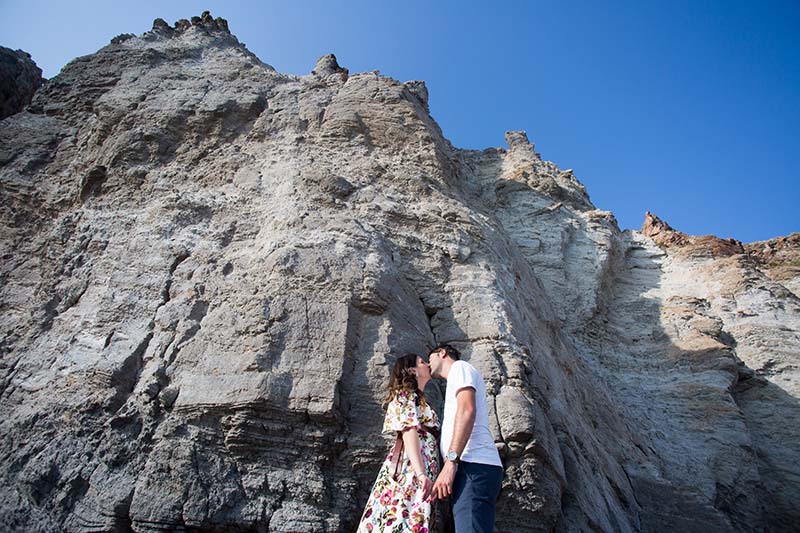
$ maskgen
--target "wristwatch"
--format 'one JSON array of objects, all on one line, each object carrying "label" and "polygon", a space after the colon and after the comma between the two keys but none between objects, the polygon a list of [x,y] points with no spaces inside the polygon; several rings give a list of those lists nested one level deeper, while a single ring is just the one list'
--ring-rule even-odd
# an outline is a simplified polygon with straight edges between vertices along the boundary
[{"label": "wristwatch", "polygon": [[452,450],[447,453],[446,458],[448,460],[453,462],[457,464],[459,460],[459,455],[456,451]]}]

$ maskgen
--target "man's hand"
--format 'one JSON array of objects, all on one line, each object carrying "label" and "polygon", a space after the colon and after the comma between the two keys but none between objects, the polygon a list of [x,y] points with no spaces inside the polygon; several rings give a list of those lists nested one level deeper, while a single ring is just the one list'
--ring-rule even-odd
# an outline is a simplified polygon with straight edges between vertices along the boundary
[{"label": "man's hand", "polygon": [[451,461],[445,461],[445,463],[433,486],[432,493],[432,497],[431,501],[435,501],[438,499],[444,499],[448,497],[452,494],[452,488],[457,466]]}]

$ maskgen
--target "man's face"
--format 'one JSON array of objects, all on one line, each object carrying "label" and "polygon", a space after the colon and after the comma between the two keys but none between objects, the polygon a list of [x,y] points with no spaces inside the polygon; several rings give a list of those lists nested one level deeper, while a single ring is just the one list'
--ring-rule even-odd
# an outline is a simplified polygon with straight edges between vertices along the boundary
[{"label": "man's face", "polygon": [[443,364],[443,358],[444,350],[433,350],[429,355],[428,360],[432,376],[437,378],[441,378],[441,371]]}]

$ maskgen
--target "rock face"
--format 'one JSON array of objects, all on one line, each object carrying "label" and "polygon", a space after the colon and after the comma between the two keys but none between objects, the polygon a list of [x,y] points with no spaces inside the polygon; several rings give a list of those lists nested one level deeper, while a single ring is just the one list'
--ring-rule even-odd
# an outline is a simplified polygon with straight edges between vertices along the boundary
[{"label": "rock face", "polygon": [[789,236],[751,243],[745,246],[750,257],[756,262],[762,272],[800,297],[800,233],[794,233]]},{"label": "rock face", "polygon": [[0,120],[23,110],[25,106],[29,104],[35,92],[43,84],[42,72],[28,54],[21,50],[14,50],[0,46]]},{"label": "rock face", "polygon": [[[158,19],[143,36],[121,35],[95,54],[76,59],[40,89],[28,110],[0,122],[2,365],[0,369],[0,523],[4,531],[353,531],[390,440],[379,436],[383,415],[380,404],[393,358],[407,351],[424,353],[439,341],[453,343],[486,378],[493,429],[507,471],[497,517],[497,531],[790,531],[800,520],[800,312],[796,269],[775,275],[771,257],[798,257],[797,240],[747,244],[682,235],[649,214],[642,232],[620,231],[612,214],[595,208],[573,173],[542,160],[523,132],[507,132],[508,149],[464,150],[452,146],[428,112],[428,93],[422,81],[401,82],[373,73],[351,74],[327,54],[307,76],[283,75],[255,58],[228,30],[226,21],[206,14],[171,26]],[[441,384],[427,390],[434,405],[441,409]]]}]

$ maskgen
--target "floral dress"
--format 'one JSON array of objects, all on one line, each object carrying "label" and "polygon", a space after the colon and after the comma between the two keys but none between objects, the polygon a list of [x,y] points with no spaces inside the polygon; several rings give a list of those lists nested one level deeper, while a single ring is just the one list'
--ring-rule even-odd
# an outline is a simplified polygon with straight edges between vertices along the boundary
[{"label": "floral dress", "polygon": [[[388,454],[381,467],[358,527],[357,533],[398,533],[403,532],[426,533],[430,530],[431,503],[423,500],[422,484],[417,478],[405,448],[400,463],[397,467],[397,477],[393,477],[395,466],[392,455],[393,448]],[[425,428],[439,429],[439,420],[430,405],[420,406],[417,392],[403,392],[398,393],[388,405],[382,433],[394,434],[407,428],[416,427],[419,436],[422,457],[427,475],[433,481],[439,473],[438,458],[438,445],[436,436]]]}]

